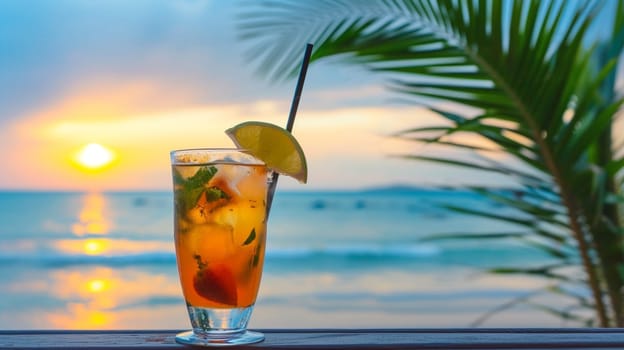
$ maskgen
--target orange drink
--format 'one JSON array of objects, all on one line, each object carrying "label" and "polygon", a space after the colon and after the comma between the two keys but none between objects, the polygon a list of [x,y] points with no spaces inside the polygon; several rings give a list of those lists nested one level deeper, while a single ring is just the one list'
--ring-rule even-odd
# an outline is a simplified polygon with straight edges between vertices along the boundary
[{"label": "orange drink", "polygon": [[174,198],[174,236],[178,269],[183,293],[194,331],[191,335],[222,341],[237,336],[255,334],[245,330],[255,302],[260,283],[264,258],[267,218],[268,169],[264,164],[252,156],[236,149],[199,149],[172,151],[172,167]]},{"label": "orange drink", "polygon": [[240,345],[258,342],[264,339],[264,334],[247,330],[247,325],[251,316],[260,284],[264,259],[268,215],[279,174],[289,176],[304,184],[307,180],[307,163],[301,147],[289,131],[268,123],[248,121],[225,131],[240,149],[195,149],[171,151],[171,159],[174,199],[174,236],[178,269],[183,293],[193,330],[177,334],[175,339],[178,343],[203,346]]}]

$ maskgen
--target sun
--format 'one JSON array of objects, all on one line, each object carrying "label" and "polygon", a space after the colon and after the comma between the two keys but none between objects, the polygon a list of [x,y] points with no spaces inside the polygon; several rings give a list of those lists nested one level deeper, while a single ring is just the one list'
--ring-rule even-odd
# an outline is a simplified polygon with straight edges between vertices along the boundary
[{"label": "sun", "polygon": [[99,144],[95,143],[89,143],[82,148],[77,154],[75,159],[77,163],[84,167],[88,169],[99,169],[104,167],[110,164],[115,158],[115,156],[113,152],[107,148]]}]

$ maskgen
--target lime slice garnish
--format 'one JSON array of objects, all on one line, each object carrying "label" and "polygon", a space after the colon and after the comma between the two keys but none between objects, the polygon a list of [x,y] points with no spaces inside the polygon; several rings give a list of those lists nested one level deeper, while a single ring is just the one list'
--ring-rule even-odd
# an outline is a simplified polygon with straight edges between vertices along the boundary
[{"label": "lime slice garnish", "polygon": [[267,167],[281,174],[292,177],[303,183],[307,183],[307,165],[304,153],[300,145],[290,132],[283,128],[276,125],[264,122],[254,121],[247,121],[226,130],[226,134],[233,140],[237,147],[247,150],[251,154],[265,163]]}]

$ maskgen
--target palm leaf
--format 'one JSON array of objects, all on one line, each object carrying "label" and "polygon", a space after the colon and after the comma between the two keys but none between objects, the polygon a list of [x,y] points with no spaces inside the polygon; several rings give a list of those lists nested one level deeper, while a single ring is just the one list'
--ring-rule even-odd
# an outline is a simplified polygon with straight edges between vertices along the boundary
[{"label": "palm leaf", "polygon": [[569,266],[566,264],[552,264],[554,265],[549,265],[537,267],[501,267],[490,269],[489,272],[495,274],[512,274],[533,275],[539,277],[562,282],[577,282],[574,278],[565,274],[561,274],[554,271],[563,266]]}]

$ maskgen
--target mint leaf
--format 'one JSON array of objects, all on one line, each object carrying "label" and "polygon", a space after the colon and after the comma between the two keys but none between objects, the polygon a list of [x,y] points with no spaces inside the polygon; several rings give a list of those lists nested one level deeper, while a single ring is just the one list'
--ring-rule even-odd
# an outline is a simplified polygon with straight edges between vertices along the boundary
[{"label": "mint leaf", "polygon": [[261,249],[262,249],[262,240],[257,246],[253,257],[252,260],[252,266],[256,268],[259,262]]},{"label": "mint leaf", "polygon": [[205,191],[205,185],[216,173],[218,169],[214,166],[203,166],[195,174],[187,179],[184,179],[176,169],[173,175],[174,185],[177,185],[176,194],[176,209],[180,212],[185,212],[192,208],[196,205],[198,200]]},{"label": "mint leaf", "polygon": [[200,187],[201,188],[196,188],[188,189],[184,188],[180,190],[177,196],[179,203],[182,207],[181,208],[183,212],[185,212],[193,208],[197,203],[200,197],[204,191],[204,189]]},{"label": "mint leaf", "polygon": [[194,189],[200,187],[204,187],[205,184],[215,175],[218,170],[215,166],[204,166],[199,169],[193,176],[187,179],[183,185],[186,188],[190,189]]},{"label": "mint leaf", "polygon": [[212,187],[207,189],[206,190],[206,198],[207,202],[210,202],[215,201],[221,199],[229,199],[229,197],[224,191],[217,187]]},{"label": "mint leaf", "polygon": [[248,245],[252,243],[256,237],[256,235],[255,228],[253,228],[250,233],[246,240],[244,241],[243,246]]},{"label": "mint leaf", "polygon": [[174,185],[183,185],[185,181],[185,180],[182,176],[177,169],[174,169],[173,175],[173,179]]}]

